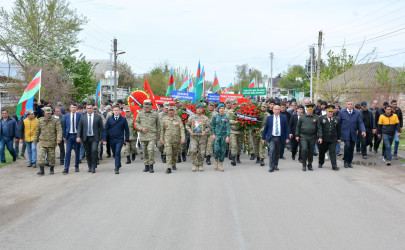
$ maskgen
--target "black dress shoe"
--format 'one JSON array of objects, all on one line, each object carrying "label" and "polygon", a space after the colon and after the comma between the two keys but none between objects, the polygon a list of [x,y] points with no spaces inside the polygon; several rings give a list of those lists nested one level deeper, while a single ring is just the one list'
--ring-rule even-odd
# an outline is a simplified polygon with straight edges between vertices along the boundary
[{"label": "black dress shoe", "polygon": [[68,169],[64,169],[62,173],[64,174],[68,174]]},{"label": "black dress shoe", "polygon": [[115,170],[115,174],[119,174],[119,170]]},{"label": "black dress shoe", "polygon": [[338,171],[339,169],[340,168],[336,166],[332,166],[332,170]]},{"label": "black dress shoe", "polygon": [[348,163],[348,168],[353,168],[353,167],[352,163]]},{"label": "black dress shoe", "polygon": [[309,171],[313,171],[312,165],[308,165],[307,167]]},{"label": "black dress shoe", "polygon": [[313,156],[317,156],[318,154],[319,153],[315,152],[314,151]]},{"label": "black dress shoe", "polygon": [[106,159],[107,158],[110,158],[111,156],[112,155],[107,155]]},{"label": "black dress shoe", "polygon": [[302,159],[299,159],[299,163],[302,163],[303,162]]},{"label": "black dress shoe", "polygon": [[279,170],[278,166],[275,166],[275,170],[278,171],[279,171]]},{"label": "black dress shoe", "polygon": [[274,167],[270,167],[269,172],[272,172],[276,169]]},{"label": "black dress shoe", "polygon": [[75,168],[75,172],[79,172],[79,168]]},{"label": "black dress shoe", "polygon": [[347,168],[348,168],[348,163],[346,162],[344,162],[344,167]]},{"label": "black dress shoe", "polygon": [[367,159],[367,155],[363,155],[363,159]]},{"label": "black dress shoe", "polygon": [[303,172],[304,171],[306,171],[306,166],[304,164],[302,167]]},{"label": "black dress shoe", "polygon": [[172,170],[177,170],[177,167],[175,166],[171,167],[174,169]]},{"label": "black dress shoe", "polygon": [[171,169],[169,168],[167,168],[166,173],[169,174],[171,173]]},{"label": "black dress shoe", "polygon": [[320,165],[319,163],[318,168],[322,168],[323,167],[321,163]]},{"label": "black dress shoe", "polygon": [[92,168],[92,171],[90,172],[95,173],[96,172],[95,168]]},{"label": "black dress shoe", "polygon": [[283,156],[278,159],[280,159],[284,160],[287,159]]},{"label": "black dress shoe", "polygon": [[122,167],[121,163],[118,167],[120,169]]},{"label": "black dress shoe", "polygon": [[295,160],[295,155],[293,155],[292,158],[292,160]]},{"label": "black dress shoe", "polygon": [[87,172],[91,172],[92,171],[90,167]]}]

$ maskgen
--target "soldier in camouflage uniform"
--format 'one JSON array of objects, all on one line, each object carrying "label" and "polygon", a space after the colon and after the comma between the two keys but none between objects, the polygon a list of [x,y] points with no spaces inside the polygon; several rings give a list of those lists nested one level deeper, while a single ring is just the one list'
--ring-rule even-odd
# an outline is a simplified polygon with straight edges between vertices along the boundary
[{"label": "soldier in camouflage uniform", "polygon": [[39,119],[36,129],[33,141],[36,147],[39,142],[38,159],[38,163],[40,167],[40,171],[36,174],[40,175],[44,175],[44,169],[46,154],[50,155],[49,156],[50,174],[54,174],[55,158],[55,149],[57,144],[61,143],[62,139],[62,128],[59,119],[51,117],[52,113],[52,109],[49,107],[44,107],[43,110],[45,116]]},{"label": "soldier in camouflage uniform", "polygon": [[[167,116],[168,118],[168,109],[170,105],[168,102],[165,102],[163,105],[162,113],[161,111],[159,114],[159,118],[161,125],[163,121]],[[161,158],[163,163],[166,163],[166,155],[164,153],[164,145],[160,143],[160,141],[156,143],[158,144],[157,146],[161,154]]]},{"label": "soldier in camouflage uniform", "polygon": [[167,168],[166,173],[170,174],[172,169],[177,170],[176,166],[176,162],[179,149],[181,148],[181,144],[185,144],[185,134],[184,127],[182,123],[181,118],[175,115],[175,106],[169,106],[168,111],[169,115],[161,122],[160,137],[161,141],[160,142],[164,147],[167,163]]},{"label": "soldier in camouflage uniform", "polygon": [[144,109],[138,113],[135,123],[136,128],[137,127],[140,134],[140,139],[142,147],[144,164],[145,166],[144,172],[148,172],[152,173],[154,172],[153,165],[155,163],[154,158],[154,148],[160,132],[160,123],[157,112],[152,110],[152,103],[148,98],[143,104]]},{"label": "soldier in camouflage uniform", "polygon": [[[227,115],[230,120],[230,116],[233,116],[234,112],[233,113],[232,106],[233,100],[231,99],[226,99],[225,104],[225,110],[224,108],[225,115]],[[231,159],[231,155],[230,150],[231,146],[231,142],[230,140],[228,144],[227,142],[227,149],[226,147],[225,157],[227,157],[229,156],[230,161]]]},{"label": "soldier in camouflage uniform", "polygon": [[137,137],[137,132],[134,127],[134,118],[131,111],[129,107],[126,107],[124,110],[126,115],[126,119],[128,124],[129,130],[129,141],[125,146],[125,155],[127,158],[126,164],[130,164],[131,162],[131,158],[132,156],[132,161],[135,161],[137,151],[136,147]]},{"label": "soldier in camouflage uniform", "polygon": [[[187,143],[185,143],[181,145],[181,149],[179,151],[178,156],[177,163],[179,163],[183,160],[184,161],[186,161],[187,147]],[[176,110],[180,110],[181,108],[184,112],[185,110],[185,108],[183,107],[179,98],[175,98],[174,101],[176,109]],[[188,131],[186,131],[186,140],[187,142],[187,137],[189,137]]]},{"label": "soldier in camouflage uniform", "polygon": [[[206,157],[206,161],[207,165],[211,165],[211,163],[210,159],[213,153],[213,144],[214,140],[213,140],[211,135],[211,131],[209,131],[207,140]],[[216,106],[216,102],[209,102],[208,108],[210,113],[211,113],[210,122],[211,125],[212,118],[219,113],[215,110]]]},{"label": "soldier in camouflage uniform", "polygon": [[[189,117],[186,125],[186,129],[190,134],[190,149],[192,161],[193,165],[192,170],[194,172],[198,170],[203,172],[203,164],[207,141],[207,135],[210,128],[210,120],[206,116],[202,114],[203,107],[201,103],[196,106],[196,114]],[[195,120],[199,119],[202,125],[202,130],[197,132],[195,124]]]},{"label": "soldier in camouflage uniform", "polygon": [[257,152],[256,157],[256,163],[260,163],[261,167],[265,165],[264,161],[266,153],[266,146],[262,143],[261,142],[261,136],[263,132],[266,119],[268,118],[266,117],[271,115],[267,112],[268,108],[268,104],[264,102],[261,105],[261,110],[264,112],[265,116],[263,119],[261,128],[256,135],[256,132],[252,131],[252,135],[254,139],[253,143],[255,152]]},{"label": "soldier in camouflage uniform", "polygon": [[213,147],[215,163],[214,164],[214,168],[215,170],[219,169],[222,173],[224,171],[223,167],[223,163],[225,156],[226,146],[229,142],[230,131],[229,118],[225,113],[225,108],[223,104],[219,104],[218,107],[219,113],[214,116],[211,121],[211,128],[212,138],[214,141],[214,145]]},{"label": "soldier in camouflage uniform", "polygon": [[229,114],[230,124],[231,129],[230,142],[231,160],[232,160],[231,164],[236,167],[236,163],[241,163],[240,160],[241,149],[243,141],[243,135],[237,126],[238,122],[235,115],[234,116],[234,111],[237,107],[237,100],[233,100],[233,106],[232,113],[227,113]]}]

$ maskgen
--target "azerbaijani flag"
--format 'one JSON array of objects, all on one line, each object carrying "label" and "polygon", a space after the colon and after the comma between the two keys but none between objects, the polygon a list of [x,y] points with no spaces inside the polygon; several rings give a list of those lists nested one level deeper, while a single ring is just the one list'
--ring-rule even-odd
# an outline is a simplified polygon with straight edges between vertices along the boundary
[{"label": "azerbaijani flag", "polygon": [[179,91],[187,90],[189,85],[189,80],[188,71],[187,73],[180,88],[179,87]]},{"label": "azerbaijani flag", "polygon": [[171,74],[168,85],[167,89],[166,96],[169,97],[171,96],[171,92],[174,90],[175,90],[174,78],[173,73],[173,67],[171,70]]},{"label": "azerbaijani flag", "polygon": [[96,91],[95,100],[95,106],[98,108],[100,108],[101,102],[101,80],[100,80],[97,87]]},{"label": "azerbaijani flag", "polygon": [[[200,66],[200,62],[199,60],[197,72],[196,79],[199,79],[201,76],[201,71],[200,73],[201,67]],[[197,83],[197,80],[196,81]]]},{"label": "azerbaijani flag", "polygon": [[255,86],[255,79],[254,77],[250,83],[249,82],[248,88],[254,88]]},{"label": "azerbaijani flag", "polygon": [[230,89],[232,85],[232,83],[230,83],[222,92],[222,94],[224,94],[230,91]]},{"label": "azerbaijani flag", "polygon": [[35,94],[40,90],[41,84],[41,70],[40,70],[29,84],[25,90],[19,101],[17,105],[16,112],[16,114],[18,118],[23,117],[27,109],[33,109],[33,102]]},{"label": "azerbaijani flag", "polygon": [[189,79],[189,84],[187,88],[187,92],[193,92],[194,87],[193,86],[192,78],[190,76]]},{"label": "azerbaijani flag", "polygon": [[205,75],[204,66],[203,66],[201,75],[203,88],[203,93],[205,90]]},{"label": "azerbaijani flag", "polygon": [[219,93],[221,89],[219,83],[219,82],[215,71],[215,75],[213,84],[212,91],[213,93],[217,93],[217,94]]},{"label": "azerbaijani flag", "polygon": [[200,102],[201,98],[201,96],[203,93],[203,80],[202,75],[200,69],[200,60],[199,62],[197,72],[196,81],[194,89],[195,97],[196,102]]}]

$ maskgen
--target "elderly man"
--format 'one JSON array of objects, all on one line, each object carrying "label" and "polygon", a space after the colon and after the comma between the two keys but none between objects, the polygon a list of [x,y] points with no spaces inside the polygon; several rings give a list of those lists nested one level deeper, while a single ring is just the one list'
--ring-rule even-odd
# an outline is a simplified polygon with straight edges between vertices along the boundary
[{"label": "elderly man", "polygon": [[344,142],[344,155],[343,159],[345,168],[353,168],[352,163],[355,145],[357,138],[357,133],[361,133],[364,138],[366,135],[364,124],[362,120],[361,116],[359,112],[353,109],[353,102],[349,101],[346,104],[346,109],[341,110],[338,115],[341,129],[341,135]]}]

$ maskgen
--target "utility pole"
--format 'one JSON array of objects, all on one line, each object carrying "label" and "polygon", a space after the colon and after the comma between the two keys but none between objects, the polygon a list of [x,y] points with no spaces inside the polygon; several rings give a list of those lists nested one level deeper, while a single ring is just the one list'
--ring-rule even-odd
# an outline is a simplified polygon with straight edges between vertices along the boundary
[{"label": "utility pole", "polygon": [[320,84],[320,78],[321,62],[321,52],[322,42],[322,38],[323,32],[321,31],[319,31],[318,40],[318,50],[317,67],[317,85],[319,88]]},{"label": "utility pole", "polygon": [[313,59],[314,53],[314,47],[312,44],[310,47],[310,77],[310,100],[312,104],[313,102],[313,65],[314,57]]},{"label": "utility pole", "polygon": [[271,65],[270,74],[270,97],[274,96],[273,95],[273,52],[271,52],[270,55],[270,61]]},{"label": "utility pole", "polygon": [[112,100],[113,98],[113,80],[112,76],[113,60],[113,54],[111,50],[110,54],[110,58],[109,71],[109,75],[108,79],[110,86],[110,98],[108,99]]},{"label": "utility pole", "polygon": [[117,40],[118,39],[114,38],[114,102],[118,101],[117,100],[117,81],[116,77],[117,67]]}]

